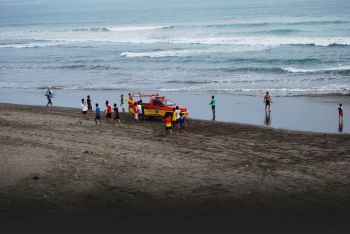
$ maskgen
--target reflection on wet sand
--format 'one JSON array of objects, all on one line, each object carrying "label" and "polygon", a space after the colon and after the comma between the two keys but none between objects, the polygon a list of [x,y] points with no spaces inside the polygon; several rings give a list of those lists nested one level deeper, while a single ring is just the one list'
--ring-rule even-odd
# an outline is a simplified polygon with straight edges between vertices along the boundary
[{"label": "reflection on wet sand", "polygon": [[339,119],[338,127],[338,131],[341,132],[343,132],[343,119]]},{"label": "reflection on wet sand", "polygon": [[271,112],[267,109],[265,109],[265,114],[264,123],[266,126],[270,126],[271,124]]}]

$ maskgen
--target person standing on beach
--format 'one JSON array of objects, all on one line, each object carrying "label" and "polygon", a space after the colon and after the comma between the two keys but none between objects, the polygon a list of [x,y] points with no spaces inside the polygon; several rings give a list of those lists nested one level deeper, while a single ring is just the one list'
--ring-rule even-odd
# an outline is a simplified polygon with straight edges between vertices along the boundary
[{"label": "person standing on beach", "polygon": [[115,122],[118,122],[118,124],[122,123],[120,121],[120,117],[118,108],[116,103],[114,103],[114,109],[113,107],[114,115],[113,122],[113,126],[115,126]]},{"label": "person standing on beach", "polygon": [[53,93],[49,87],[45,95],[47,98],[48,102],[46,106],[49,106],[50,104],[51,108],[53,104],[52,103]]},{"label": "person standing on beach", "polygon": [[90,95],[88,95],[87,98],[87,102],[88,112],[91,113],[92,111],[92,105]]},{"label": "person standing on beach", "polygon": [[173,108],[172,117],[172,125],[173,127],[177,126],[177,117],[176,108]]},{"label": "person standing on beach", "polygon": [[167,114],[165,117],[164,121],[165,123],[165,136],[166,138],[169,134],[172,135],[172,121],[171,114]]},{"label": "person standing on beach", "polygon": [[187,127],[187,124],[185,116],[183,116],[183,113],[180,113],[180,117],[178,121],[179,123],[180,131],[181,135],[182,133],[186,134],[185,128]]},{"label": "person standing on beach", "polygon": [[215,114],[216,101],[214,96],[212,96],[211,102],[208,104],[211,105],[212,113],[212,120],[215,121],[215,116],[216,112]]},{"label": "person standing on beach", "polygon": [[121,108],[123,113],[125,113],[125,101],[126,101],[123,94],[121,94],[120,105]]},{"label": "person standing on beach", "polygon": [[145,118],[144,105],[144,104],[141,98],[140,102],[142,114],[142,120],[146,119]]},{"label": "person standing on beach", "polygon": [[271,95],[270,97],[269,92],[266,92],[266,95],[264,96],[265,110],[267,109],[267,106],[270,113],[271,112],[271,108],[270,106],[272,101],[271,99]]},{"label": "person standing on beach", "polygon": [[176,119],[177,127],[179,127],[179,122],[181,110],[180,110],[179,106],[176,106],[176,111],[175,109],[176,115]]},{"label": "person standing on beach", "polygon": [[137,102],[134,102],[133,105],[132,109],[133,107],[133,111],[134,113],[133,114],[136,122],[139,122],[138,115],[138,113]]},{"label": "person standing on beach", "polygon": [[142,108],[141,101],[138,101],[137,105],[138,119],[139,121],[143,119],[142,114]]},{"label": "person standing on beach", "polygon": [[338,107],[338,110],[339,122],[343,122],[343,112],[342,103],[340,103]]},{"label": "person standing on beach", "polygon": [[111,123],[112,112],[112,108],[111,105],[110,105],[108,100],[105,102],[106,106],[106,111],[105,109],[106,116],[108,123]]},{"label": "person standing on beach", "polygon": [[87,105],[84,99],[81,99],[81,115],[82,113],[80,123],[82,123],[81,119],[82,120],[84,119],[87,120],[90,118],[87,116],[88,109]]},{"label": "person standing on beach", "polygon": [[95,121],[96,125],[98,125],[98,121],[100,126],[101,126],[101,111],[98,103],[96,103],[95,106],[96,106],[96,110]]}]

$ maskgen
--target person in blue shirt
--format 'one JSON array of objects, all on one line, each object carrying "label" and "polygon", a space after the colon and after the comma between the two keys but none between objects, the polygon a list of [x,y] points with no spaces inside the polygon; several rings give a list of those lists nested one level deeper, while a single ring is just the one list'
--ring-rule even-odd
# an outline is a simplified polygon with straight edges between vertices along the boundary
[{"label": "person in blue shirt", "polygon": [[50,104],[51,108],[53,104],[52,103],[53,93],[50,88],[49,88],[46,93],[45,95],[47,98],[48,102],[46,106],[49,106]]},{"label": "person in blue shirt", "polygon": [[98,125],[98,121],[100,126],[101,126],[101,111],[98,103],[94,104],[96,105],[96,114],[95,119],[96,125]]},{"label": "person in blue shirt", "polygon": [[186,134],[185,128],[187,127],[186,119],[183,115],[183,113],[180,113],[180,117],[178,121],[179,121],[180,131],[181,135],[182,133]]}]

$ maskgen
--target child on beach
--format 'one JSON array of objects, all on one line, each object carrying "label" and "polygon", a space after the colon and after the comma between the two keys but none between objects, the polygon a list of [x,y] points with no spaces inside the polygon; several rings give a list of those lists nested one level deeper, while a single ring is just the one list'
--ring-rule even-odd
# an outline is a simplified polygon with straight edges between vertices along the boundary
[{"label": "child on beach", "polygon": [[118,122],[118,124],[122,123],[120,121],[119,111],[116,103],[114,103],[114,107],[113,109],[114,113],[114,117],[113,126],[115,126],[115,122]]},{"label": "child on beach", "polygon": [[338,110],[339,122],[342,122],[343,118],[343,112],[342,103],[340,103],[338,107]]},{"label": "child on beach", "polygon": [[270,113],[271,111],[270,105],[272,101],[271,99],[271,95],[270,97],[269,92],[266,92],[266,95],[264,96],[265,110],[267,109],[267,106]]},{"label": "child on beach", "polygon": [[92,113],[92,105],[91,101],[92,102],[89,94],[87,97],[87,105],[89,114],[91,111]]},{"label": "child on beach", "polygon": [[120,106],[121,108],[123,113],[125,113],[125,101],[126,101],[123,94],[121,94]]},{"label": "child on beach", "polygon": [[177,126],[177,117],[176,108],[173,108],[172,117],[172,125],[173,127]]},{"label": "child on beach", "polygon": [[109,105],[109,101],[107,101],[105,102],[106,106],[106,111],[105,109],[106,116],[108,123],[111,123],[112,112],[112,108],[110,104]]},{"label": "child on beach", "polygon": [[[89,118],[87,115],[88,108],[86,103],[84,99],[81,99],[81,112],[82,116],[81,114],[81,119],[85,119],[88,120]],[[82,122],[80,119],[80,123]]]},{"label": "child on beach", "polygon": [[186,119],[184,115],[183,117],[183,113],[180,113],[179,123],[180,129],[180,133],[182,133],[186,134],[185,128],[187,127]]},{"label": "child on beach", "polygon": [[99,122],[100,127],[101,125],[101,111],[98,103],[96,103],[95,105],[96,107],[96,109],[95,122],[97,126],[98,122]]},{"label": "child on beach", "polygon": [[215,111],[216,101],[214,96],[212,96],[211,102],[208,104],[211,105],[212,113],[212,120],[215,121],[215,113],[216,115]]},{"label": "child on beach", "polygon": [[165,117],[164,121],[165,123],[165,136],[167,137],[169,134],[172,135],[172,121],[170,113],[169,115],[168,113]]}]

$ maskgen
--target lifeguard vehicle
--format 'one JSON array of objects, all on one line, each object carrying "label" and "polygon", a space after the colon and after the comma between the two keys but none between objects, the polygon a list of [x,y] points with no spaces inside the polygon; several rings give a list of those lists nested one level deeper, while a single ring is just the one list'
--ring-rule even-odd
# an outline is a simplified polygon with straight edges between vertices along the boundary
[{"label": "lifeguard vehicle", "polygon": [[164,96],[160,96],[158,93],[154,94],[149,94],[133,93],[132,96],[132,100],[128,99],[129,107],[128,105],[129,112],[134,114],[134,109],[133,111],[134,103],[139,101],[142,100],[143,106],[143,113],[145,117],[160,117],[164,118],[167,113],[172,113],[174,107],[175,109],[177,105],[185,117],[188,118],[189,114],[188,109],[185,107],[177,104]]}]

